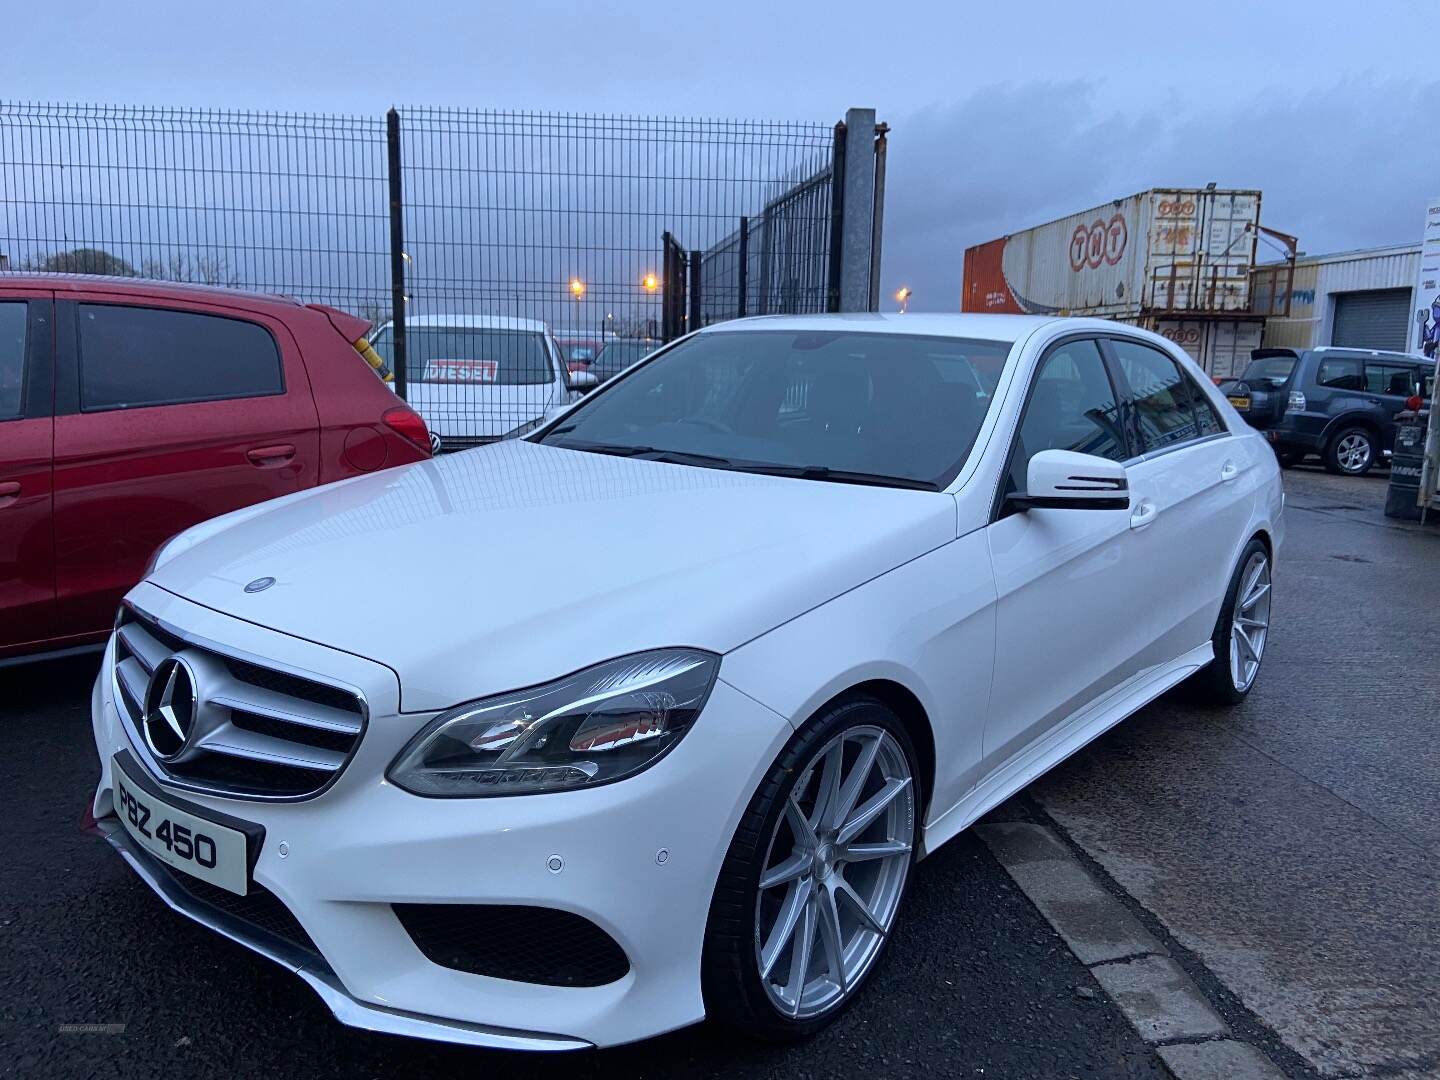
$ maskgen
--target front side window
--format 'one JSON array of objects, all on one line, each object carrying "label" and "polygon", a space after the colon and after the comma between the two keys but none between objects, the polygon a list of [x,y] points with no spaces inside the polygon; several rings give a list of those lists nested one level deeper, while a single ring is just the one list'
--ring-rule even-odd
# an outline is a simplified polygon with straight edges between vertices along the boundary
[{"label": "front side window", "polygon": [[1144,453],[1150,453],[1192,440],[1200,435],[1190,402],[1191,391],[1182,371],[1173,359],[1157,349],[1135,342],[1117,339],[1111,342],[1121,372],[1127,385],[1126,398]]},{"label": "front side window", "polygon": [[18,418],[22,415],[26,348],[27,304],[22,302],[0,302],[0,421]]},{"label": "front side window", "polygon": [[1321,361],[1317,371],[1316,381],[1319,386],[1343,390],[1362,391],[1366,389],[1366,382],[1359,359],[1347,358],[1328,358]]},{"label": "front side window", "polygon": [[281,357],[273,336],[264,328],[248,321],[180,310],[81,303],[79,307],[80,401],[84,412],[276,395],[284,392]]},{"label": "front side window", "polygon": [[1013,453],[1006,494],[1026,491],[1029,460],[1042,450],[1057,449],[1096,455],[1121,462],[1129,456],[1121,424],[1119,407],[1097,343],[1092,338],[1066,342],[1053,349],[1043,361],[1027,402]]},{"label": "front side window", "polygon": [[1417,381],[1414,368],[1408,365],[1365,363],[1366,390],[1371,393],[1407,397],[1414,393]]},{"label": "front side window", "polygon": [[[536,385],[554,382],[556,377],[543,334],[535,331],[495,329],[475,327],[410,325],[405,330],[407,378],[412,382],[488,385]],[[373,339],[372,346],[393,370],[394,364],[394,343],[392,327],[386,325]]]},{"label": "front side window", "polygon": [[633,373],[592,395],[541,440],[549,445],[820,480],[938,489],[948,484],[964,465],[988,410],[1012,344],[1008,342],[845,331],[774,331],[707,332],[678,344]]}]

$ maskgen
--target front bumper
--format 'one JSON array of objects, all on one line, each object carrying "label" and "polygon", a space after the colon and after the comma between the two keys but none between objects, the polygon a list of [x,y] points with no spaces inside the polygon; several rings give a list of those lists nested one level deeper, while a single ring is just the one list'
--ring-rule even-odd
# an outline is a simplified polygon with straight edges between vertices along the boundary
[{"label": "front bumper", "polygon": [[[719,866],[749,797],[792,731],[787,721],[718,679],[703,716],[678,747],[645,773],[619,783],[561,794],[483,799],[426,799],[409,794],[384,780],[385,767],[432,714],[399,714],[399,683],[389,669],[199,607],[147,584],[130,597],[142,610],[209,641],[297,668],[344,679],[364,690],[371,716],[362,743],[344,773],[321,795],[299,802],[258,802],[181,790],[150,777],[177,799],[265,826],[265,836],[252,879],[283,904],[315,947],[310,954],[198,900],[142,852],[134,851],[112,813],[111,758],[124,748],[143,761],[116,709],[110,672],[111,644],[94,691],[91,713],[103,772],[92,809],[98,828],[170,906],[292,969],[319,993],[341,1022],[362,1028],[500,1048],[559,1049],[613,1045],[659,1034],[703,1018],[699,957]],[[443,967],[426,958],[393,913],[394,903],[530,905],[581,914],[609,934],[626,953],[630,971],[614,982],[594,987],[560,987],[493,978]]]}]

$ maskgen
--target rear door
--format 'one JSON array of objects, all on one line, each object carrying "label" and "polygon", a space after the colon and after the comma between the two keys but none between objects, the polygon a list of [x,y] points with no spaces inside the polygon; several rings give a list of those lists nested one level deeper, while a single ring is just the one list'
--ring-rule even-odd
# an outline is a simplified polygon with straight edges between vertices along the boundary
[{"label": "rear door", "polygon": [[53,432],[52,401],[52,347],[53,307],[49,292],[25,292],[0,288],[0,656],[15,647],[48,641],[56,635],[54,555],[51,522],[53,503],[52,472]]},{"label": "rear door", "polygon": [[1251,479],[1244,475],[1253,465],[1250,456],[1229,432],[1195,381],[1171,355],[1148,343],[1113,336],[1105,341],[1132,434],[1142,456],[1128,467],[1131,490],[1131,530],[1139,539],[1129,575],[1133,616],[1142,646],[1137,659],[1139,668],[1167,663],[1206,642],[1212,633],[1238,541],[1249,520],[1254,501]]},{"label": "rear door", "polygon": [[211,517],[318,483],[318,421],[306,373],[293,338],[282,323],[261,313],[215,305],[92,294],[68,300],[60,293],[57,311],[61,347],[57,351],[57,414],[55,422],[55,537],[58,619],[67,632],[101,632],[109,626],[121,595],[139,580],[150,554],[171,535]]},{"label": "rear door", "polygon": [[1379,360],[1367,360],[1363,363],[1368,405],[1376,411],[1382,435],[1382,450],[1387,452],[1393,450],[1395,414],[1405,408],[1406,399],[1416,393],[1419,387],[1416,365],[1403,361]]}]

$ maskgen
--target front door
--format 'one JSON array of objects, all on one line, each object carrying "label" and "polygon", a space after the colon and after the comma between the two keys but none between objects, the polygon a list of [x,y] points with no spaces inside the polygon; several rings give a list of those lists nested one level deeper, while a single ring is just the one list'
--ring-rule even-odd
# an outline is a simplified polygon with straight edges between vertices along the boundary
[{"label": "front door", "polygon": [[1128,580],[1136,535],[1127,511],[1080,509],[1032,509],[1021,513],[1003,502],[1003,495],[1024,489],[1030,456],[1045,449],[1064,449],[1125,461],[1130,455],[1114,387],[1095,339],[1078,337],[1053,345],[1039,363],[1014,444],[997,518],[986,530],[997,587],[995,679],[984,738],[982,776],[994,770],[1077,710],[1132,675],[1138,645],[1133,618],[1136,596]]},{"label": "front door", "polygon": [[62,293],[56,310],[62,330],[57,389],[66,395],[55,421],[55,529],[58,619],[71,632],[99,632],[109,627],[121,596],[140,579],[149,556],[169,537],[210,517],[315,485],[318,481],[318,420],[305,370],[286,327],[262,315],[176,301],[138,303],[130,298],[65,300]]},{"label": "front door", "polygon": [[51,529],[53,428],[51,383],[53,306],[47,294],[26,294],[0,290],[0,656],[48,641],[55,636],[55,584],[53,538]]}]

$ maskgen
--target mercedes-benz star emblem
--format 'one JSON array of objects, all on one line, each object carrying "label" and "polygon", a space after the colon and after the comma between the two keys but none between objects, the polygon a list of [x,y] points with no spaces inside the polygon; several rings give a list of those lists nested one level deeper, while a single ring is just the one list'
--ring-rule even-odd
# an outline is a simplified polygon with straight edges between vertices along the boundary
[{"label": "mercedes-benz star emblem", "polygon": [[266,576],[253,580],[244,586],[244,592],[251,594],[261,592],[271,587],[276,581],[275,577]]},{"label": "mercedes-benz star emblem", "polygon": [[195,721],[197,698],[195,675],[187,662],[178,656],[170,656],[158,664],[152,675],[147,689],[143,727],[146,743],[155,755],[164,760],[172,760],[185,749]]}]

